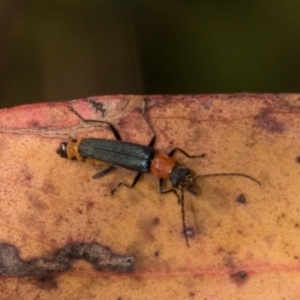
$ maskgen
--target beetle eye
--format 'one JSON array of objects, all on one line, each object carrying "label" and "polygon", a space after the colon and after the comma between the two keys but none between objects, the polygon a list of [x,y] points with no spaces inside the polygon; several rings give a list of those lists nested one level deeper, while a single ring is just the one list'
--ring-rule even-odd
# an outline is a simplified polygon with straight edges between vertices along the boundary
[{"label": "beetle eye", "polygon": [[67,143],[61,143],[60,146],[61,147],[57,149],[56,152],[63,158],[68,158],[67,153]]},{"label": "beetle eye", "polygon": [[191,181],[192,181],[192,177],[191,174],[189,174],[185,177],[185,181],[181,183],[183,187],[184,186],[190,185]]}]

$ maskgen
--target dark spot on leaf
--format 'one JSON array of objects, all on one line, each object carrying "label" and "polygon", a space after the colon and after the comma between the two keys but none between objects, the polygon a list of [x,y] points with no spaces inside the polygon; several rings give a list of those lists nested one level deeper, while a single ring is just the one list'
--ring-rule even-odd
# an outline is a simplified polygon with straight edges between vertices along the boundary
[{"label": "dark spot on leaf", "polygon": [[223,258],[224,266],[229,267],[231,268],[235,266],[235,253],[234,253],[230,251],[226,251],[224,250],[226,253]]},{"label": "dark spot on leaf", "polygon": [[255,120],[257,125],[262,128],[270,132],[275,133],[282,133],[287,130],[287,126],[283,123],[278,121],[275,117],[271,115],[271,111],[267,110],[263,110],[256,116]]},{"label": "dark spot on leaf", "polygon": [[185,233],[187,237],[191,238],[195,237],[195,233],[194,228],[190,227],[186,227],[185,229]]},{"label": "dark spot on leaf", "polygon": [[[110,249],[95,242],[89,244],[81,243],[71,243],[60,249],[53,256],[45,258],[44,257],[40,257],[27,261],[21,259],[17,248],[12,245],[6,244],[0,244],[0,275],[13,276],[30,276],[28,275],[38,276],[43,281],[47,281],[46,275],[49,276],[54,273],[69,270],[75,260],[84,259],[93,265],[97,270],[115,272],[133,272],[135,259],[133,256],[126,256],[114,254]],[[53,286],[53,282],[50,284]]]},{"label": "dark spot on leaf", "polygon": [[240,271],[234,273],[230,275],[231,280],[237,284],[239,284],[239,285],[244,283],[248,280],[249,276],[244,270],[240,270]]},{"label": "dark spot on leaf", "polygon": [[246,204],[247,201],[244,195],[242,194],[241,194],[237,196],[236,201],[237,202],[242,204]]},{"label": "dark spot on leaf", "polygon": [[103,118],[105,116],[106,110],[105,108],[104,110],[104,105],[100,102],[97,101],[92,98],[90,98],[89,101],[92,105],[92,106],[95,110],[97,112],[101,112]]},{"label": "dark spot on leaf", "polygon": [[23,180],[30,182],[28,183],[30,184],[31,179],[32,181],[33,176],[28,166],[24,166],[26,167],[22,168],[20,178],[20,180],[24,181]]},{"label": "dark spot on leaf", "polygon": [[160,223],[160,219],[156,217],[152,218],[143,218],[138,221],[138,226],[141,231],[142,235],[148,240],[152,241],[155,240],[156,236],[156,229],[157,227]]},{"label": "dark spot on leaf", "polygon": [[37,121],[33,120],[29,123],[29,127],[40,127],[40,123]]},{"label": "dark spot on leaf", "polygon": [[53,275],[51,274],[43,274],[45,275],[37,276],[36,277],[35,285],[39,288],[41,289],[48,290],[57,289],[58,287],[57,283]]},{"label": "dark spot on leaf", "polygon": [[42,188],[41,188],[44,193],[48,194],[52,194],[56,195],[59,193],[56,190],[56,189],[51,180],[46,179],[43,183]]},{"label": "dark spot on leaf", "polygon": [[33,192],[27,192],[26,195],[29,202],[33,208],[40,212],[42,212],[50,208],[48,206],[43,200],[41,200],[39,196]]},{"label": "dark spot on leaf", "polygon": [[93,208],[95,203],[91,201],[88,201],[86,204],[87,211],[88,210]]},{"label": "dark spot on leaf", "polygon": [[160,219],[157,217],[156,216],[153,220],[153,225],[159,225],[160,223]]}]

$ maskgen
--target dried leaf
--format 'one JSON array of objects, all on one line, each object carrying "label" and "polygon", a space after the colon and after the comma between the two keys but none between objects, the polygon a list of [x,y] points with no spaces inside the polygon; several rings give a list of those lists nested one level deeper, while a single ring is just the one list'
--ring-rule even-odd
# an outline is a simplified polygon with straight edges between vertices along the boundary
[{"label": "dried leaf", "polygon": [[[300,228],[298,184],[300,155],[298,139],[300,135],[299,95],[245,94],[226,95],[174,96],[150,96],[146,115],[157,137],[155,148],[164,154],[177,146],[192,155],[206,153],[204,158],[189,159],[177,152],[175,158],[179,163],[191,169],[197,176],[198,196],[185,191],[185,217],[188,228],[190,248],[186,245],[183,234],[180,207],[174,194],[161,195],[158,191],[158,179],[152,174],[145,174],[133,190],[121,186],[112,197],[109,192],[122,180],[130,183],[135,173],[121,168],[102,178],[93,179],[92,175],[100,171],[102,166],[64,159],[55,154],[59,144],[71,137],[93,137],[114,139],[112,132],[105,126],[83,122],[67,108],[71,105],[86,119],[105,120],[115,125],[124,141],[147,145],[153,135],[143,116],[144,98],[137,96],[113,96],[86,98],[72,101],[22,106],[0,111],[1,153],[2,164],[0,198],[0,224],[1,228],[0,245],[1,299],[230,299],[298,299],[300,291],[298,287],[300,247],[298,237]],[[212,173],[242,173],[254,177],[261,185],[244,177],[234,176],[202,177],[198,175]]]}]

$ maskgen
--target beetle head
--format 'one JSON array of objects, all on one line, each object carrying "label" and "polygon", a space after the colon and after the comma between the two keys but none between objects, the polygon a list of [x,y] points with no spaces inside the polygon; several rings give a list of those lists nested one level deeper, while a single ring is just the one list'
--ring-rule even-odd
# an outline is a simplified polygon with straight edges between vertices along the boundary
[{"label": "beetle head", "polygon": [[191,171],[187,168],[183,167],[179,165],[176,165],[172,170],[170,174],[170,180],[173,186],[173,187],[181,189],[186,189],[191,193],[195,195],[198,193],[196,185],[195,185],[193,177]]},{"label": "beetle head", "polygon": [[67,142],[63,142],[65,143],[61,143],[59,148],[56,151],[60,156],[64,158],[68,158],[67,153]]}]

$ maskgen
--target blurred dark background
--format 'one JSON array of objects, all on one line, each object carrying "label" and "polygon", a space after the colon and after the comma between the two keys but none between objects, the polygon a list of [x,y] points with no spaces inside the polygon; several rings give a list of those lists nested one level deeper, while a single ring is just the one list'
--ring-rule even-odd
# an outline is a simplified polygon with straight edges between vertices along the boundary
[{"label": "blurred dark background", "polygon": [[195,93],[268,92],[300,92],[300,79],[298,72],[300,68],[300,1],[279,1],[257,0],[240,1],[228,0],[162,0],[158,1],[144,0],[9,0],[0,0],[0,107],[7,107],[18,104],[45,101],[71,99],[86,96],[121,93],[126,94],[172,94]]}]

